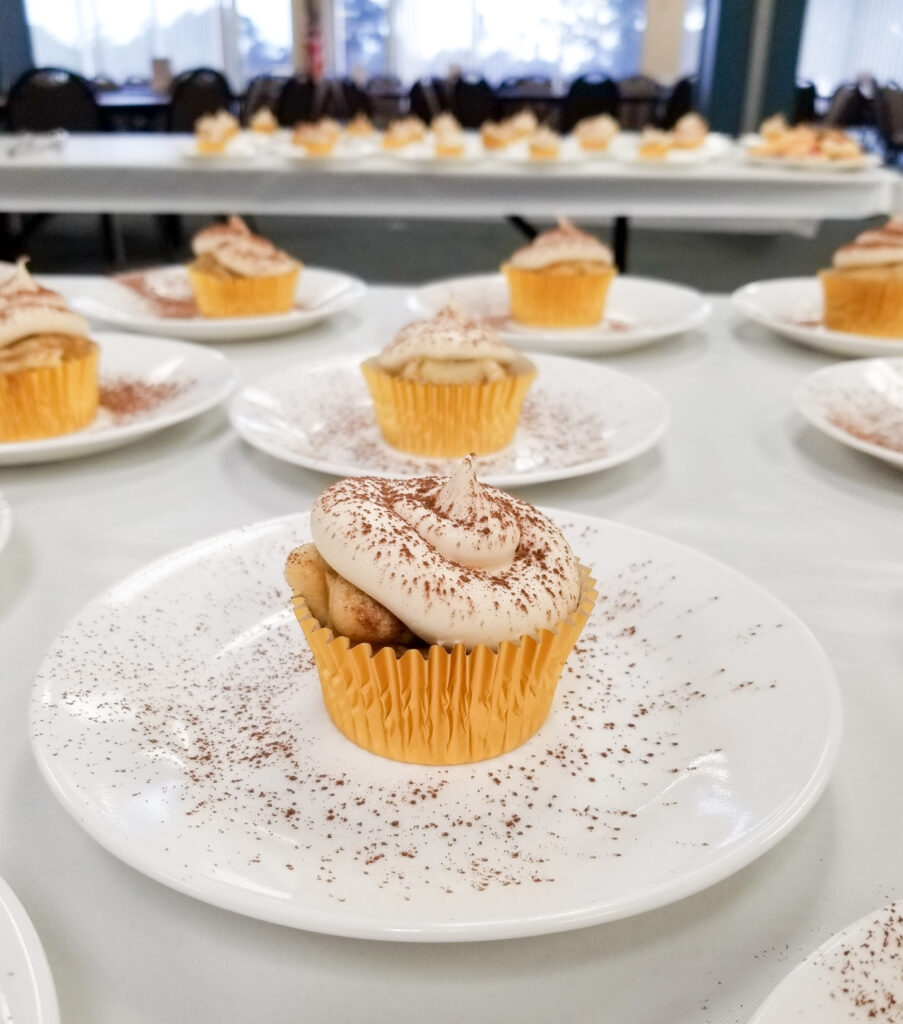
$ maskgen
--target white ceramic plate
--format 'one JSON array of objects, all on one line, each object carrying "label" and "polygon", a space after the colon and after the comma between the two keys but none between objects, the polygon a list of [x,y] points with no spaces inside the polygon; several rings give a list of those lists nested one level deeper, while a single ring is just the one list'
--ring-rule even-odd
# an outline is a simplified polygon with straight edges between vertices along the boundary
[{"label": "white ceramic plate", "polygon": [[[530,389],[513,443],[501,451],[476,460],[481,479],[497,485],[518,485],[579,476],[619,464],[641,454],[657,442],[668,425],[669,409],[659,394],[637,379],[607,369],[560,357],[535,356],[538,375]],[[242,390],[231,406],[232,424],[247,442],[282,460],[340,476],[355,475],[407,476],[448,472],[458,460],[434,460],[402,453],[382,441],[360,365],[361,355],[332,358],[274,374]]]},{"label": "white ceramic plate", "polygon": [[[193,417],[211,408],[229,396],[238,380],[234,366],[217,352],[183,342],[110,332],[93,332],[92,337],[100,347],[101,407],[94,421],[81,431],[42,440],[0,443],[0,465],[39,463],[92,454],[128,443],[148,434]],[[122,408],[122,386],[142,386],[145,409],[129,413]]]},{"label": "white ceramic plate", "polygon": [[309,154],[303,147],[292,143],[290,136],[281,142],[276,150],[278,154],[291,161],[306,165],[353,162],[373,155],[378,152],[377,143],[373,140],[349,138],[340,138],[331,152],[324,155]]},{"label": "white ceramic plate", "polygon": [[612,140],[609,149],[610,156],[619,162],[654,169],[676,169],[709,163],[725,156],[733,151],[733,141],[726,136],[715,133],[709,133],[701,145],[691,149],[670,149],[662,160],[652,160],[641,157],[638,150],[640,136],[636,133],[621,133]]},{"label": "white ceramic plate", "polygon": [[863,153],[861,157],[848,159],[830,160],[818,157],[810,158],[803,157],[793,158],[756,154],[750,151],[761,145],[762,141],[758,135],[747,135],[741,141],[745,160],[750,164],[791,170],[839,172],[857,171],[881,166],[881,157],[873,153]]},{"label": "white ceramic plate", "polygon": [[346,740],[326,717],[311,656],[290,607],[282,575],[287,552],[310,538],[307,515],[287,517],[224,534],[162,559],[91,602],[55,641],[41,667],[32,702],[31,735],[40,769],[63,805],[99,843],[137,869],[187,894],[250,916],[316,931],[383,940],[444,941],[502,938],[572,929],[653,909],[705,888],[751,862],[798,823],[824,788],[837,751],[840,729],[839,689],[825,654],[799,620],[767,592],[719,562],[660,537],[590,517],[551,512],[600,583],[602,596],[565,668],[549,719],[523,747],[480,764],[445,768],[400,764],[369,754]]},{"label": "white ceramic plate", "polygon": [[224,151],[220,153],[200,153],[194,138],[186,139],[179,148],[179,152],[182,158],[188,161],[216,165],[247,161],[253,159],[261,150],[265,143],[251,136],[251,132],[241,132],[227,143]]},{"label": "white ceramic plate", "polygon": [[559,169],[574,165],[579,165],[606,157],[609,151],[600,152],[584,150],[573,136],[562,136],[560,140],[559,155],[550,159],[538,159],[531,156],[527,141],[519,141],[499,150],[483,150],[486,156],[499,162],[532,168],[538,171]]},{"label": "white ceramic plate", "polygon": [[858,360],[825,367],[806,378],[797,389],[794,396],[798,409],[817,428],[845,444],[897,465],[903,466],[903,358]]},{"label": "white ceramic plate", "polygon": [[2,494],[0,494],[0,552],[6,545],[12,532],[12,512],[10,506]]},{"label": "white ceramic plate", "polygon": [[415,165],[422,168],[435,167],[445,169],[457,166],[468,166],[486,159],[490,155],[484,149],[476,132],[467,131],[462,133],[464,152],[459,156],[438,156],[435,151],[435,136],[430,132],[423,140],[398,149],[380,149],[379,154],[405,164]]},{"label": "white ceramic plate", "polygon": [[[336,271],[305,266],[300,275],[296,296],[297,308],[288,313],[265,316],[219,318],[162,316],[140,295],[114,278],[97,276],[54,278],[51,284],[84,316],[132,331],[202,342],[218,343],[269,337],[301,330],[351,306],[360,300],[366,292],[366,286],[359,279]],[[168,291],[181,297],[192,296],[187,274],[182,266],[156,268],[147,272],[164,280]]]},{"label": "white ceramic plate", "polygon": [[789,339],[831,354],[856,357],[903,354],[903,339],[884,339],[831,330],[822,324],[823,304],[821,285],[816,277],[800,277],[768,280],[747,284],[732,294],[732,301],[747,317]]},{"label": "white ceramic plate", "polygon": [[59,1011],[56,993],[48,962],[39,938],[25,910],[7,883],[0,877],[0,1020],[7,1024],[59,1024]]},{"label": "white ceramic plate", "polygon": [[507,341],[523,349],[580,355],[608,354],[637,348],[700,326],[710,314],[711,306],[695,289],[650,279],[619,274],[613,281],[606,302],[604,319],[599,325],[589,328],[533,328],[521,325],[511,319],[508,290],[504,275],[492,274],[445,279],[422,286],[409,297],[408,306],[420,317],[430,317],[450,302],[458,305],[467,316],[489,321]]},{"label": "white ceramic plate", "polygon": [[892,1024],[900,1021],[903,1004],[903,902],[894,902],[850,925],[824,944],[786,977],[750,1020],[751,1024],[872,1024],[877,1020]]}]

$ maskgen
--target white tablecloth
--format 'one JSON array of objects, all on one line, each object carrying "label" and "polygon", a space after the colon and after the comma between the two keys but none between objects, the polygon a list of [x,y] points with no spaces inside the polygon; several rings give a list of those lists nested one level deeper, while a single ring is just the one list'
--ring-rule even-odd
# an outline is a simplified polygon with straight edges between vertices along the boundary
[{"label": "white tablecloth", "polygon": [[[548,937],[457,945],[400,945],[327,937],[257,922],[181,896],[122,864],[87,836],[51,795],[32,760],[27,733],[28,704],[35,671],[52,638],[91,596],[168,551],[240,525],[308,507],[328,478],[280,463],[242,444],[220,410],[115,452],[60,464],[0,470],[0,488],[14,508],[14,534],[0,557],[0,871],[29,910],[48,952],[66,1024],[129,1024],[309,1021],[422,1023],[592,1021],[740,1024],[788,970],[834,931],[903,892],[903,836],[901,636],[903,478],[898,470],[819,435],[794,412],[789,393],[798,380],[831,358],[791,345],[742,320],[720,299],[708,328],[606,362],[657,387],[673,407],[673,424],[657,449],[619,468],[577,480],[528,488],[522,494],[534,502],[602,516],[664,534],[728,562],[776,594],[804,619],[825,647],[840,677],[846,728],[833,780],[811,814],[780,844],[749,867],[699,895],[632,919]],[[296,337],[229,345],[225,350],[247,380],[315,356],[380,346],[406,318],[400,289],[379,288],[354,310]]]},{"label": "white tablecloth", "polygon": [[848,172],[775,169],[746,164],[736,155],[705,164],[680,167],[626,165],[610,159],[548,166],[518,165],[498,158],[460,165],[423,167],[379,154],[362,160],[301,163],[261,152],[248,160],[189,159],[184,155],[191,142],[188,136],[118,133],[70,136],[59,151],[22,152],[13,158],[0,145],[0,211],[81,212],[245,213],[439,217],[554,216],[563,212],[575,217],[639,216],[693,218],[856,219],[894,210],[899,174],[880,168]]}]

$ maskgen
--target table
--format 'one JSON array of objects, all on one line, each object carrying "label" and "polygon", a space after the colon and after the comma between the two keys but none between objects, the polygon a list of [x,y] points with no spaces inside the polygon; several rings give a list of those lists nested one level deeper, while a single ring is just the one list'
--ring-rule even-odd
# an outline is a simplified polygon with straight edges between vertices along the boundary
[{"label": "table", "polygon": [[[339,1024],[371,1020],[543,1024],[553,1020],[741,1024],[787,971],[838,929],[903,892],[903,803],[899,767],[903,697],[899,675],[899,631],[903,562],[899,540],[903,487],[900,471],[815,433],[794,412],[789,394],[799,379],[833,359],[796,346],[742,321],[721,297],[706,329],[605,361],[656,386],[672,406],[673,424],[658,448],[619,468],[576,480],[527,488],[520,493],[535,503],[612,518],[694,546],[734,566],[777,595],[808,623],[833,661],[844,696],[845,732],[833,779],[812,812],[785,840],[752,865],[709,890],[658,911],[585,930],[520,940],[442,946],[399,945],[326,937],[268,925],[202,904],[153,882],[119,862],[88,837],[51,796],[30,756],[26,720],[32,681],[43,654],[60,628],[96,593],[174,548],[247,523],[307,508],[330,478],[278,462],[242,444],[220,410],[118,451],[55,465],[0,470],[0,488],[14,507],[14,531],[0,565],[0,872],[18,893],[41,935],[56,979],[64,1021],[74,1024],[131,1024],[329,1020]],[[402,288],[376,288],[360,306],[300,336],[224,346],[247,380],[340,350],[371,350],[407,319]]]}]

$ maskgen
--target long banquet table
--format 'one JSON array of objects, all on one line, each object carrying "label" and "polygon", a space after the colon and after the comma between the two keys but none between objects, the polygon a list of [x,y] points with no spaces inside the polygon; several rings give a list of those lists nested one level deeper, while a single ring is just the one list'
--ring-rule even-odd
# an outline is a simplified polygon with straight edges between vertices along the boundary
[{"label": "long banquet table", "polygon": [[[630,919],[552,935],[482,943],[400,944],[325,936],[268,924],[188,898],[127,867],[90,838],[57,802],[43,782],[29,748],[28,711],[34,677],[51,640],[91,597],[155,558],[227,529],[308,508],[330,478],[280,462],[246,446],[230,428],[223,408],[108,454],[52,464],[0,469],[0,489],[13,507],[14,529],[0,562],[0,870],[26,906],[44,943],[58,990],[63,1020],[72,1024],[130,1024],[287,1021],[493,1022],[601,1021],[741,1024],[786,973],[836,930],[903,893],[903,787],[899,786],[903,689],[900,685],[900,619],[903,565],[899,540],[903,487],[899,470],[825,437],[803,423],[789,397],[796,382],[833,358],[792,345],[744,321],[719,297],[707,327],[604,362],[657,388],[673,408],[672,424],[657,448],[619,467],[577,479],[525,488],[521,494],[535,503],[603,517],[665,535],[734,566],[780,598],[809,625],[834,664],[842,691],[845,733],[832,780],[812,811],[784,840],[749,866],[698,895]],[[300,335],[222,346],[246,382],[309,359],[375,348],[408,318],[401,288],[375,288],[358,307]]]},{"label": "long banquet table", "polygon": [[249,159],[198,159],[185,156],[191,137],[156,133],[72,134],[59,150],[21,151],[13,157],[0,145],[0,212],[103,212],[299,214],[438,217],[553,216],[565,212],[574,217],[619,217],[853,219],[890,212],[897,202],[898,173],[880,167],[846,172],[765,168],[744,163],[737,154],[704,164],[678,167],[637,166],[604,159],[546,166],[521,165],[497,158],[455,165],[425,166],[378,154],[358,160],[296,161],[261,151]]}]

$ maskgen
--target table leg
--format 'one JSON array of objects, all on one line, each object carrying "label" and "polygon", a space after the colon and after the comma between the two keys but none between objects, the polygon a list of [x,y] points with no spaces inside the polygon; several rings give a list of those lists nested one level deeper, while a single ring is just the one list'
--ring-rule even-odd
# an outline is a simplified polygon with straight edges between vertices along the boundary
[{"label": "table leg", "polygon": [[614,221],[612,241],[614,260],[616,266],[621,273],[626,272],[627,266],[629,231],[629,218],[622,216],[617,216]]},{"label": "table leg", "polygon": [[515,215],[510,215],[505,219],[514,227],[525,236],[528,240],[532,241],[539,233],[535,227],[522,217]]}]

